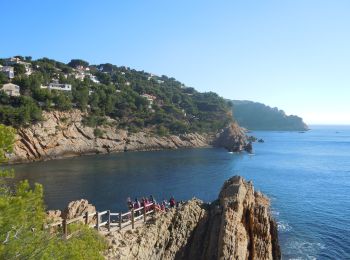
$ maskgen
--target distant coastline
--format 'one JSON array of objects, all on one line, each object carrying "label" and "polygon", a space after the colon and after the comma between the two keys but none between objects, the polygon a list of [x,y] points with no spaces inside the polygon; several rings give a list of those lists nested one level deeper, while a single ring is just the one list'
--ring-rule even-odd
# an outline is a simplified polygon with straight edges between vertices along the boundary
[{"label": "distant coastline", "polygon": [[248,130],[278,131],[306,131],[310,128],[304,123],[302,118],[294,115],[286,115],[284,111],[277,108],[273,108],[268,106],[264,104],[251,101],[239,100],[233,100],[233,115],[238,124]]}]

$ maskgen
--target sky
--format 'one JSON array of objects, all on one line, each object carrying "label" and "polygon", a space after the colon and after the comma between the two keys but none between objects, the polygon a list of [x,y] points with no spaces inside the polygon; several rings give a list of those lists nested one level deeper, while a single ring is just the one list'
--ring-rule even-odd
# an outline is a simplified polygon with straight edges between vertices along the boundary
[{"label": "sky", "polygon": [[128,0],[122,1],[112,0],[86,1],[76,0],[52,0],[48,1],[30,0],[2,0],[0,21],[2,25],[0,43],[0,57],[7,57],[16,55],[31,56],[35,59],[45,57],[67,62],[74,58],[80,58],[88,61],[92,64],[109,63],[172,77],[200,91],[213,91],[226,98],[257,101],[283,110],[288,114],[295,114],[303,117],[307,124],[350,124],[350,0],[326,0],[263,0],[220,0],[216,1],[196,0],[179,0],[173,1],[157,0]]}]

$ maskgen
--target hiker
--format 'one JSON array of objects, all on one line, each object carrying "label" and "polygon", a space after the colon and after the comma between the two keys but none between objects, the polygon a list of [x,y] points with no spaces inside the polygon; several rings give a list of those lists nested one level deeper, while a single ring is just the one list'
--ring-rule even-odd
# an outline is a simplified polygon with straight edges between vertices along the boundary
[{"label": "hiker", "polygon": [[150,200],[149,198],[150,203],[156,203],[156,201],[153,196],[154,195],[150,195]]},{"label": "hiker", "polygon": [[166,208],[165,202],[163,201],[160,207],[161,211],[165,212]]},{"label": "hiker", "polygon": [[[136,197],[135,200],[133,207],[134,205],[134,210],[138,209],[138,207],[139,209],[141,205],[140,204],[140,203]],[[139,211],[137,211],[136,214],[137,217],[139,215]]]},{"label": "hiker", "polygon": [[127,199],[127,206],[129,211],[131,211],[132,207],[133,209],[133,204],[131,199],[129,196]]},{"label": "hiker", "polygon": [[149,211],[149,205],[150,203],[147,197],[146,196],[144,203],[146,212]]},{"label": "hiker", "polygon": [[160,206],[157,202],[156,204],[153,204],[153,210],[154,208],[155,212],[159,212],[162,211],[161,206],[161,204]]},{"label": "hiker", "polygon": [[176,202],[173,196],[172,196],[169,201],[170,205],[171,208],[175,207],[176,203]]},{"label": "hiker", "polygon": [[167,200],[165,199],[164,198],[162,204],[164,204],[165,209],[168,209],[169,208],[169,204]]}]

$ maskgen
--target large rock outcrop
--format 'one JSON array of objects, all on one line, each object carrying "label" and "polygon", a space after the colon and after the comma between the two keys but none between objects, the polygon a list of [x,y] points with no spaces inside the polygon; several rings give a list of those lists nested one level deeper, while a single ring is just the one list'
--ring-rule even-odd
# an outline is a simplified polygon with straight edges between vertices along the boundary
[{"label": "large rock outcrop", "polygon": [[180,207],[158,215],[150,222],[133,230],[123,231],[114,231],[107,236],[110,245],[108,250],[105,254],[106,259],[236,259],[280,259],[281,255],[278,241],[277,226],[271,215],[269,207],[269,200],[259,192],[255,192],[251,182],[246,182],[243,178],[236,176],[227,181],[223,186],[218,199],[209,205],[194,198]]},{"label": "large rock outcrop", "polygon": [[[96,212],[96,208],[85,199],[81,199],[79,200],[73,201],[69,203],[67,207],[61,211],[62,210],[50,210],[46,212],[46,218],[49,223],[60,222],[64,219],[70,220],[81,216],[85,214],[83,213],[89,212],[87,213],[92,213]],[[91,217],[89,221],[89,223],[95,223],[96,220],[95,217]]]},{"label": "large rock outcrop", "polygon": [[247,141],[247,136],[246,138],[245,130],[239,126],[236,122],[232,123],[217,134],[216,137],[213,142],[213,145],[217,147],[222,147],[226,149],[231,152],[240,152],[244,150],[249,151],[247,152],[252,152],[252,145],[251,143]]},{"label": "large rock outcrop", "polygon": [[[9,155],[9,163],[16,163],[47,160],[91,154],[131,151],[140,151],[183,148],[198,147],[205,147],[211,145],[215,139],[214,135],[193,133],[160,137],[145,131],[137,133],[131,133],[125,130],[115,128],[116,121],[107,117],[108,123],[106,126],[100,127],[97,136],[94,128],[86,126],[81,122],[85,114],[78,110],[73,110],[68,112],[55,111],[43,113],[44,121],[25,128],[18,129],[13,154]],[[219,147],[227,147],[227,144],[236,151],[240,151],[244,149],[245,141],[245,133],[236,123],[231,129],[229,135],[226,135],[227,130],[218,135],[218,141],[213,143]]]}]

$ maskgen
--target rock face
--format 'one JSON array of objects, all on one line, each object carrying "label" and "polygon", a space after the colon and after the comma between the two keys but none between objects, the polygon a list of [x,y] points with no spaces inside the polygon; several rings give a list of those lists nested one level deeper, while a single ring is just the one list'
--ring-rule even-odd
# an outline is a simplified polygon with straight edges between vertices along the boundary
[{"label": "rock face", "polygon": [[73,201],[68,204],[67,208],[63,211],[61,216],[62,218],[71,219],[81,216],[85,213],[87,212],[91,213],[96,212],[96,208],[86,200],[84,199],[80,199],[82,200]]},{"label": "rock face", "polygon": [[106,259],[236,259],[281,259],[276,223],[271,216],[268,199],[259,192],[255,192],[252,183],[244,181],[241,177],[235,176],[227,181],[223,186],[218,199],[210,204],[206,204],[196,199],[193,199],[176,209],[172,209],[167,213],[158,215],[149,223],[133,230],[113,232],[107,236],[110,245],[108,250],[105,254]]},{"label": "rock face", "polygon": [[229,126],[225,128],[219,133],[217,135],[214,141],[213,140],[213,145],[217,147],[223,147],[229,151],[232,152],[240,152],[244,150],[251,152],[252,150],[251,142],[247,144],[247,138],[244,129],[240,127],[237,123],[233,122]]},{"label": "rock face", "polygon": [[193,147],[204,147],[209,145],[208,140],[211,139],[207,136],[194,133],[177,136],[173,135],[165,137],[154,136],[145,132],[133,133],[113,127],[114,120],[109,119],[110,126],[99,127],[102,132],[102,136],[96,137],[94,133],[94,128],[83,125],[82,121],[84,114],[78,110],[73,110],[69,112],[62,112],[58,111],[50,112],[44,112],[44,121],[27,128],[22,128],[18,130],[13,154],[9,156],[9,163],[15,163],[46,160],[90,154],[117,152],[132,151],[170,149]]},{"label": "rock face", "polygon": [[[211,145],[214,138],[213,135],[205,134],[191,133],[177,136],[173,135],[164,137],[156,136],[146,132],[133,133],[120,129],[116,129],[113,125],[116,121],[108,118],[109,126],[98,127],[102,135],[95,136],[94,132],[94,128],[83,125],[82,121],[84,114],[78,110],[73,110],[69,112],[64,112],[56,111],[43,113],[44,121],[31,126],[27,128],[18,129],[13,154],[9,155],[9,163],[17,163],[46,160],[77,156],[86,154],[109,153],[113,152],[136,151],[171,149],[195,147],[205,147]],[[232,127],[227,130],[223,131],[215,145],[219,147],[224,147],[236,151],[243,151],[245,143],[245,135],[242,129],[236,123]]]},{"label": "rock face", "polygon": [[[70,220],[83,215],[87,212],[92,213],[96,212],[96,208],[86,200],[82,199],[80,200],[73,201],[68,204],[68,205],[63,211],[59,210],[51,210],[47,211],[47,218],[48,222],[58,222],[63,220],[64,219]],[[95,223],[96,220],[95,217],[91,217],[89,223]]]}]

